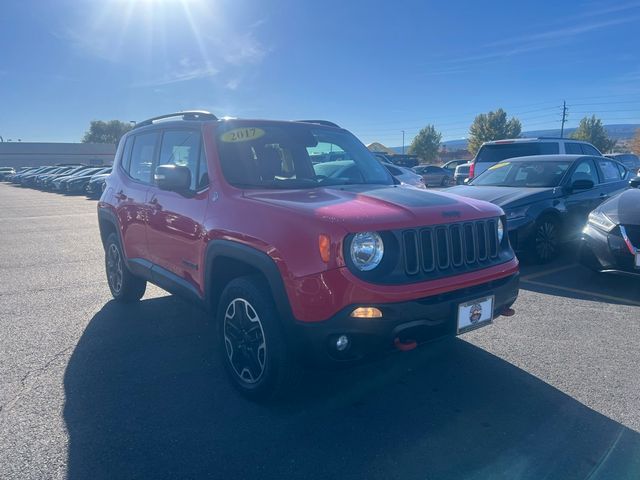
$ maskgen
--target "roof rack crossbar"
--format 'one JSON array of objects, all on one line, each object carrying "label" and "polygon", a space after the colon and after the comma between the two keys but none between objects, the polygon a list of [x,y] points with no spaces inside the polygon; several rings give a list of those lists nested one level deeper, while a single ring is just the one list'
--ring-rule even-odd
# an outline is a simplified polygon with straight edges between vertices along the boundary
[{"label": "roof rack crossbar", "polygon": [[308,123],[316,124],[320,125],[333,127],[340,128],[336,123],[330,121],[324,120],[297,120],[297,122]]},{"label": "roof rack crossbar", "polygon": [[161,115],[159,116],[153,117],[137,123],[134,127],[135,128],[151,125],[156,121],[168,118],[179,117],[183,120],[194,120],[198,121],[213,120],[217,120],[217,117],[213,114],[207,111],[201,110],[187,110],[189,111],[184,111]]}]

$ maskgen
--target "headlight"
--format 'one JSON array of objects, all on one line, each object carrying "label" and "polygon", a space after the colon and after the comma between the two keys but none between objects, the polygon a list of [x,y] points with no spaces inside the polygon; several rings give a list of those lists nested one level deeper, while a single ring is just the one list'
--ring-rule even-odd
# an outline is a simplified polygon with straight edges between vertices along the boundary
[{"label": "headlight", "polygon": [[350,252],[351,259],[356,268],[362,271],[369,271],[377,267],[381,262],[384,252],[384,248],[382,239],[379,234],[372,232],[362,232],[355,235],[351,241]]},{"label": "headlight", "polygon": [[528,208],[527,206],[524,207],[517,208],[510,210],[505,210],[507,221],[511,221],[526,217],[526,212]]},{"label": "headlight", "polygon": [[504,226],[502,220],[503,219],[498,219],[497,231],[498,237],[498,243],[501,243],[504,237]]},{"label": "headlight", "polygon": [[588,223],[604,231],[609,232],[615,228],[616,224],[603,213],[599,211],[592,211],[588,217]]}]

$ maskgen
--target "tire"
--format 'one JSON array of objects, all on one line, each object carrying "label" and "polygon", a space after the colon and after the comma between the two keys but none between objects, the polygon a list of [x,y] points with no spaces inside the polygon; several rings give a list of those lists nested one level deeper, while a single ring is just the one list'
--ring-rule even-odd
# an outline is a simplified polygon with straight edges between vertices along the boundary
[{"label": "tire", "polygon": [[146,281],[133,275],[127,268],[124,255],[118,237],[116,233],[112,233],[108,236],[105,248],[105,267],[108,283],[111,293],[115,300],[126,303],[139,301],[144,295],[146,288]]},{"label": "tire", "polygon": [[246,397],[255,401],[267,401],[281,398],[297,381],[300,370],[298,363],[287,342],[267,283],[258,275],[236,278],[229,283],[221,294],[216,318],[219,332],[219,344],[221,356],[227,373],[233,385]]},{"label": "tire", "polygon": [[560,244],[560,224],[556,218],[547,215],[540,218],[536,223],[535,231],[531,242],[530,251],[533,258],[536,263],[544,264],[549,262],[556,258],[559,252]]}]

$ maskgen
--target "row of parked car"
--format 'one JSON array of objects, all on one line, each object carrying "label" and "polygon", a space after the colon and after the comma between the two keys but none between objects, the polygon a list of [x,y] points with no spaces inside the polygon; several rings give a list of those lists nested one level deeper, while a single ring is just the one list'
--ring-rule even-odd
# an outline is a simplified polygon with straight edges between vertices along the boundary
[{"label": "row of parked car", "polygon": [[[570,139],[548,138],[520,138],[488,142],[482,146],[472,161],[454,160],[440,167],[430,165],[413,167],[415,172],[424,174],[426,186],[446,186],[453,183],[457,185],[443,191],[494,203],[505,211],[510,242],[519,256],[527,257],[539,263],[548,262],[560,254],[562,244],[579,240],[579,258],[583,264],[596,271],[640,275],[640,159],[632,153],[622,153],[603,155],[591,144]],[[434,175],[447,175],[446,180]]]},{"label": "row of parked car", "polygon": [[111,167],[105,166],[98,167],[75,164],[20,168],[17,172],[14,168],[4,167],[0,168],[0,180],[6,181],[26,187],[69,194],[84,194],[92,198],[98,198],[103,191],[106,177],[111,173]]}]

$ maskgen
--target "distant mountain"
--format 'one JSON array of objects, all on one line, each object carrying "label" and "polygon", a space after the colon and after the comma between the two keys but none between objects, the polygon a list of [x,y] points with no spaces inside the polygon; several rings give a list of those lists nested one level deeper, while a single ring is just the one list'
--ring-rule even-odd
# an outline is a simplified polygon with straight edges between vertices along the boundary
[{"label": "distant mountain", "polygon": [[[604,126],[610,138],[618,140],[630,140],[635,134],[636,130],[640,128],[640,124],[613,124]],[[522,132],[521,137],[540,137],[544,136],[553,137],[560,137],[560,129],[550,129],[548,130],[535,130]],[[467,139],[459,139],[442,142],[448,150],[453,150],[466,149],[467,143]],[[576,128],[567,128],[564,133],[565,137],[569,137]],[[400,153],[402,152],[402,147],[388,147],[394,151]],[[408,146],[406,146],[405,151],[407,150]]]}]

